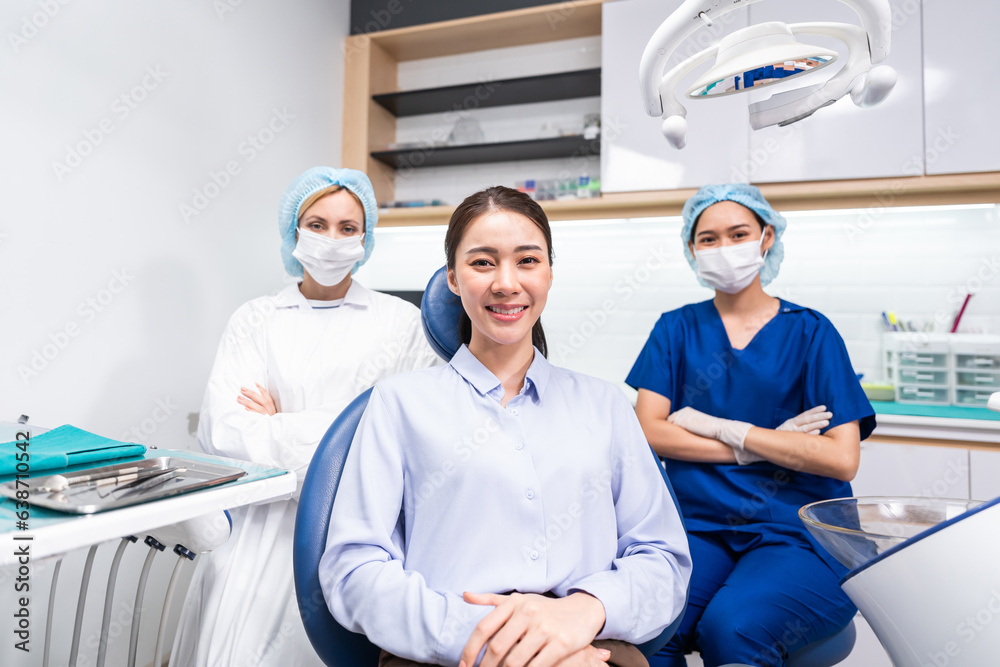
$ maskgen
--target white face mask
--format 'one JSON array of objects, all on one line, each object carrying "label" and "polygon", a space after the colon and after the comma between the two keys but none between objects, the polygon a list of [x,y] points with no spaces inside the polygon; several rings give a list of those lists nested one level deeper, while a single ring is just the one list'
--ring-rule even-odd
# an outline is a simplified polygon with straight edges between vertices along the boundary
[{"label": "white face mask", "polygon": [[730,294],[735,294],[746,288],[758,274],[765,263],[765,259],[760,252],[764,237],[763,233],[760,240],[757,244],[749,242],[696,251],[694,253],[697,264],[697,275],[715,289]]},{"label": "white face mask", "polygon": [[363,236],[355,236],[339,239],[334,239],[303,228],[299,228],[296,248],[292,252],[293,257],[299,260],[312,278],[321,285],[331,287],[340,283],[348,274],[353,266],[364,257],[365,251],[363,243]]}]

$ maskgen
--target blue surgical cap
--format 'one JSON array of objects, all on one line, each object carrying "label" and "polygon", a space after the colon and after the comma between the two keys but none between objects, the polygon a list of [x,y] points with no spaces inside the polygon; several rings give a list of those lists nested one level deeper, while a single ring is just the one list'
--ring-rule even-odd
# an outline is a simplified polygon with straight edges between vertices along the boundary
[{"label": "blue surgical cap", "polygon": [[368,177],[361,171],[346,168],[338,169],[319,165],[308,170],[295,179],[285,190],[279,206],[279,232],[281,236],[281,253],[286,272],[295,277],[303,277],[303,266],[292,254],[296,246],[296,233],[301,207],[306,200],[316,193],[338,185],[357,195],[364,207],[364,257],[352,268],[352,274],[370,258],[374,245],[374,232],[378,219],[378,210],[372,185]]},{"label": "blue surgical cap", "polygon": [[[766,257],[760,273],[762,285],[767,285],[777,276],[784,253],[781,238],[787,225],[786,219],[773,209],[756,186],[744,184],[703,185],[685,204],[682,211],[683,224],[681,232],[685,257],[693,270],[697,273],[697,263],[688,245],[695,222],[706,208],[721,201],[732,201],[742,205],[754,212],[768,225],[772,226],[774,230],[775,240]],[[699,277],[699,282],[706,287],[712,287]]]}]

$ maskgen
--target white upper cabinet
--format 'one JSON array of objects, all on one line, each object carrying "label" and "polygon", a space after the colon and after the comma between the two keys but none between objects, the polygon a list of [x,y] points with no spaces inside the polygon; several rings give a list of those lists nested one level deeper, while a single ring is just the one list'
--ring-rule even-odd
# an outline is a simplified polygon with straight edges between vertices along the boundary
[{"label": "white upper cabinet", "polygon": [[[688,146],[682,150],[672,148],[661,133],[661,119],[646,115],[640,95],[639,66],[642,53],[650,37],[679,3],[660,0],[623,0],[603,4],[602,49],[602,138],[601,176],[603,192],[642,191],[697,187],[706,183],[734,181],[734,169],[746,159],[748,147],[746,100],[741,96],[683,102],[688,110]],[[722,35],[747,25],[746,12],[738,11],[727,15],[712,28],[703,28],[684,43],[669,62],[671,66],[717,41]],[[682,83],[681,89],[691,84],[711,63],[705,63]]]},{"label": "white upper cabinet", "polygon": [[[891,0],[893,23],[890,53],[883,63],[893,67],[899,76],[896,86],[882,105],[866,109],[858,108],[847,95],[808,118],[785,127],[772,127],[750,132],[751,182],[777,182],[912,176],[922,175],[921,156],[923,152],[921,24],[919,0]],[[860,17],[839,0],[765,0],[748,7],[751,22],[782,21],[788,23],[833,21],[860,25]],[[847,47],[833,38],[816,35],[801,35],[800,41],[836,50],[841,57],[828,68],[840,69],[840,63],[846,61]],[[810,85],[810,76],[820,83],[833,75],[822,70],[801,77],[793,86]],[[753,101],[768,97],[773,93],[767,89],[749,94]]]},{"label": "white upper cabinet", "polygon": [[946,0],[924,0],[923,7],[926,168],[926,174],[962,173],[1000,170],[1000,131],[996,118],[1000,104],[1000,58],[997,51],[997,42],[1000,31],[1000,3],[995,0],[977,0],[966,3],[957,3]]}]

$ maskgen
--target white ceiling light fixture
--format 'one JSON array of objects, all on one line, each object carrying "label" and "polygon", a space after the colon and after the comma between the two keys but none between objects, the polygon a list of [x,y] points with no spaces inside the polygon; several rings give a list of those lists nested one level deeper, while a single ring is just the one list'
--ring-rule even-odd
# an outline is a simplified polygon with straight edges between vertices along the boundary
[{"label": "white ceiling light fixture", "polygon": [[865,108],[880,104],[896,84],[896,71],[889,66],[879,65],[889,54],[891,27],[890,0],[839,0],[859,13],[861,25],[827,22],[789,24],[770,22],[749,26],[724,37],[719,43],[695,54],[665,73],[664,68],[671,53],[691,34],[726,13],[761,0],[686,0],[660,26],[647,44],[640,63],[640,86],[644,104],[648,115],[663,117],[662,132],[672,146],[679,149],[686,145],[687,124],[685,108],[678,98],[676,90],[681,80],[701,64],[715,58],[715,65],[698,79],[685,95],[688,99],[703,99],[738,93],[781,82],[830,65],[838,59],[838,52],[800,42],[797,38],[802,34],[825,35],[845,42],[849,53],[845,65],[826,82],[782,92],[750,106],[750,124],[755,130],[774,125],[784,126],[807,117],[849,93],[857,106]]}]

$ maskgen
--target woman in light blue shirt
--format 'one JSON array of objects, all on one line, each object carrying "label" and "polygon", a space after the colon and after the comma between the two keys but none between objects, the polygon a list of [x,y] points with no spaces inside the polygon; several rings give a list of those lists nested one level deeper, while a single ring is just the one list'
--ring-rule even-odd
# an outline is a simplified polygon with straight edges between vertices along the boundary
[{"label": "woman in light blue shirt", "polygon": [[384,650],[382,664],[474,665],[480,655],[483,667],[573,665],[646,664],[634,645],[654,638],[681,613],[691,569],[684,529],[632,409],[621,391],[610,383],[550,365],[545,358],[545,340],[539,321],[552,281],[551,232],[544,212],[530,197],[509,188],[493,187],[468,197],[452,215],[445,241],[450,289],[461,297],[465,313],[460,328],[465,343],[448,365],[399,375],[376,384],[351,448],[333,509],[328,540],[319,575],[331,612],[342,625],[367,637]]}]

